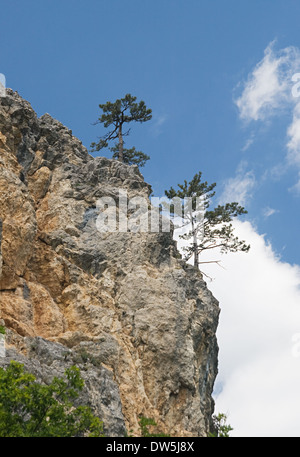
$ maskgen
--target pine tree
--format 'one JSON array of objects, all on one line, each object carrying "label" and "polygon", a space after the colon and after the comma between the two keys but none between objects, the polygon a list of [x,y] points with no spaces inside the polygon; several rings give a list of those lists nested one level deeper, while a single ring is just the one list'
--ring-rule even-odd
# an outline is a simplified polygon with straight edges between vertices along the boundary
[{"label": "pine tree", "polygon": [[[135,147],[133,147],[129,149],[123,148],[123,162],[129,165],[136,165],[140,167],[146,166],[145,165],[146,161],[147,161],[151,158],[150,157],[142,152],[135,149]],[[117,144],[113,147],[109,148],[113,153],[112,159],[118,159],[119,155],[119,145]]]},{"label": "pine tree", "polygon": [[189,183],[185,180],[183,185],[178,184],[178,189],[175,191],[172,186],[169,191],[165,191],[165,195],[172,201],[177,203],[171,203],[170,208],[170,213],[173,217],[177,216],[181,218],[181,222],[176,228],[188,226],[191,228],[183,235],[179,235],[182,239],[190,241],[190,245],[184,248],[186,255],[185,260],[189,260],[192,256],[194,259],[194,266],[198,267],[200,263],[207,263],[198,261],[200,254],[205,250],[219,248],[222,253],[240,251],[249,252],[250,246],[245,241],[241,241],[234,234],[234,229],[231,223],[233,218],[247,213],[244,207],[240,206],[237,202],[227,203],[224,205],[219,205],[212,210],[208,210],[212,198],[215,194],[216,183],[208,184],[207,181],[201,182],[202,173],[198,172]]},{"label": "pine tree", "polygon": [[130,129],[124,132],[123,129],[123,125],[133,122],[138,122],[142,123],[152,119],[152,110],[147,108],[144,101],[136,102],[136,98],[130,94],[126,94],[124,98],[116,100],[114,103],[110,102],[103,104],[99,104],[100,109],[102,109],[103,113],[94,124],[104,123],[103,124],[105,128],[110,128],[109,132],[100,138],[98,143],[93,142],[91,145],[93,151],[98,151],[107,146],[109,141],[118,139],[118,160],[122,162],[124,161],[124,136],[128,136]]}]

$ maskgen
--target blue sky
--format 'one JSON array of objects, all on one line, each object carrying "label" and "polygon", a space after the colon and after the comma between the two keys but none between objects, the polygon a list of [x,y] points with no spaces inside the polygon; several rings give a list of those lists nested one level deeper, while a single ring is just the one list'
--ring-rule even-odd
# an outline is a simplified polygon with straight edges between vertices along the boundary
[{"label": "blue sky", "polygon": [[[39,115],[48,112],[72,129],[74,134],[87,146],[105,131],[101,127],[92,125],[100,113],[98,104],[124,96],[128,92],[144,100],[153,111],[153,120],[147,124],[132,126],[131,136],[127,138],[127,146],[134,145],[152,157],[143,171],[145,179],[151,183],[156,195],[163,195],[165,189],[190,178],[201,169],[206,180],[217,183],[219,196],[226,181],[234,175],[242,160],[246,171],[252,171],[258,181],[253,193],[254,197],[245,202],[250,218],[254,221],[261,233],[266,233],[280,255],[289,262],[298,263],[300,254],[300,246],[297,242],[299,197],[286,190],[296,179],[296,171],[291,170],[278,181],[261,181],[264,172],[277,164],[284,154],[285,128],[290,112],[269,126],[257,125],[245,127],[239,117],[238,109],[233,101],[252,68],[262,59],[265,48],[274,40],[278,49],[300,45],[298,26],[300,7],[298,1],[260,0],[248,2],[237,0],[223,1],[219,0],[171,0],[151,1],[89,0],[83,5],[81,1],[73,0],[52,1],[12,0],[1,5],[1,72],[5,74],[8,86],[16,90],[30,102]],[[277,210],[271,218],[261,217],[268,207]],[[256,139],[247,151],[242,151],[252,134]]]},{"label": "blue sky", "polygon": [[[217,200],[238,199],[250,213],[242,220],[252,226],[243,232],[260,245],[261,239],[266,244],[256,252],[264,258],[270,255],[266,245],[271,242],[274,270],[285,265],[295,266],[296,270],[284,269],[288,281],[297,270],[300,261],[299,224],[300,187],[299,183],[300,161],[298,131],[297,100],[291,97],[291,75],[300,71],[300,36],[299,32],[300,4],[298,0],[143,0],[59,0],[11,0],[0,5],[0,73],[5,74],[7,84],[30,102],[39,115],[47,112],[69,127],[86,147],[106,130],[92,124],[100,114],[98,104],[120,98],[129,93],[144,101],[153,112],[153,119],[145,124],[133,124],[131,134],[126,140],[126,147],[134,146],[152,157],[142,171],[146,181],[151,182],[155,196],[162,196],[165,189],[192,178],[200,170],[205,180],[217,183]],[[299,299],[297,285],[293,284],[291,301]],[[217,288],[218,298],[222,302],[222,288]],[[241,298],[250,284],[246,283]],[[289,328],[291,335],[298,330]],[[238,414],[234,418],[243,421]],[[218,284],[223,286],[222,277]]]}]

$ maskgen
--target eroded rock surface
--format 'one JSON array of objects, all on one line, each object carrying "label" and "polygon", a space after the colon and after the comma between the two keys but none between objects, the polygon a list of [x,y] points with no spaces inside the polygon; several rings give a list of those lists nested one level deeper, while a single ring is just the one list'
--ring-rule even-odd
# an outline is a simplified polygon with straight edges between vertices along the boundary
[{"label": "eroded rock surface", "polygon": [[130,166],[101,157],[93,158],[71,131],[48,114],[38,118],[28,102],[8,88],[6,97],[0,98],[0,315],[7,329],[7,357],[0,359],[0,366],[6,365],[11,358],[22,360],[27,368],[44,380],[52,374],[62,374],[67,365],[77,360],[86,381],[84,399],[104,421],[106,433],[111,436],[122,436],[126,430],[139,435],[138,418],[142,416],[154,418],[160,430],[172,436],[206,436],[210,428],[213,409],[212,390],[217,371],[218,348],[216,338],[219,310],[218,303],[207,288],[200,272],[181,261],[171,233],[100,233],[95,224],[99,213],[97,202],[100,197],[109,196],[117,200],[120,189],[125,190],[130,198],[137,196],[149,197],[150,188],[136,166]]}]

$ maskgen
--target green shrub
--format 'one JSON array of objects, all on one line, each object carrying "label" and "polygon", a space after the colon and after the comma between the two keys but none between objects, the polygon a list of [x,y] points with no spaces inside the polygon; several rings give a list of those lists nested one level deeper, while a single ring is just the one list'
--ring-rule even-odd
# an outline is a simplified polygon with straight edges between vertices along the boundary
[{"label": "green shrub", "polygon": [[162,433],[150,433],[148,426],[157,426],[156,422],[151,418],[143,417],[141,417],[139,421],[139,423],[141,431],[141,435],[144,437],[166,437],[170,436]]},{"label": "green shrub", "polygon": [[50,384],[46,385],[38,383],[34,375],[24,371],[24,366],[16,361],[12,361],[6,369],[0,367],[0,437],[72,437],[87,436],[96,437],[103,436],[103,424],[98,417],[94,416],[90,408],[85,406],[74,407],[73,402],[78,396],[84,385],[78,368],[74,366],[65,370],[65,378],[54,377]]},{"label": "green shrub", "polygon": [[216,416],[215,414],[213,417],[213,422],[215,430],[215,432],[209,434],[209,437],[229,437],[229,432],[233,430],[233,429],[230,425],[226,423],[227,419],[226,415],[222,413],[220,413]]}]

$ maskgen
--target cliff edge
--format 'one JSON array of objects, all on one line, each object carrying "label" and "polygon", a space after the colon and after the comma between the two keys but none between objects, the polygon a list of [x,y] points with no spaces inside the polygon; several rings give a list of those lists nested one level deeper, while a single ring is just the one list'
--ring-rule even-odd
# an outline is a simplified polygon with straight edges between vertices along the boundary
[{"label": "cliff edge", "polygon": [[84,400],[104,422],[106,436],[123,436],[127,430],[139,435],[138,419],[142,416],[154,419],[160,431],[173,436],[207,436],[212,426],[213,403],[212,392],[217,370],[218,347],[216,337],[219,312],[218,303],[207,287],[200,272],[181,260],[171,233],[102,232],[97,229],[98,199],[105,196],[117,198],[120,189],[126,190],[128,197],[142,196],[149,200],[150,187],[144,180],[137,167],[100,157],[93,158],[70,130],[47,114],[38,118],[31,105],[8,88],[6,96],[0,98],[0,318],[6,329],[6,355],[0,358],[0,366],[6,366],[11,359],[19,360],[44,383],[54,375],[62,375],[66,367],[75,364],[80,368],[85,381]]}]

